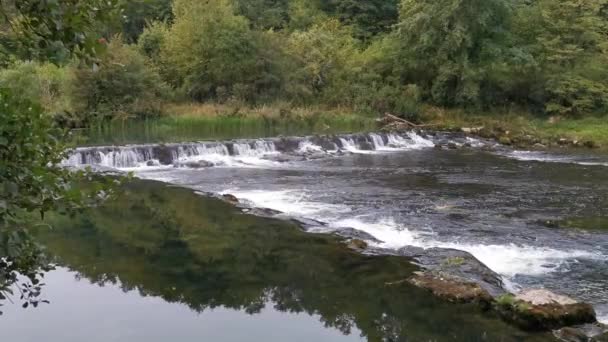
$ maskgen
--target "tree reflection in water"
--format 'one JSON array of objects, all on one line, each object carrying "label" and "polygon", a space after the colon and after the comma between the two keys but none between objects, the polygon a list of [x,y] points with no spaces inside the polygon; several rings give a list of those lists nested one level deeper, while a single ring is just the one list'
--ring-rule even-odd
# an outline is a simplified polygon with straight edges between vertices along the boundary
[{"label": "tree reflection in water", "polygon": [[194,194],[191,190],[169,187],[161,183],[137,180],[130,183],[117,200],[73,218],[53,217],[54,231],[40,231],[37,236],[57,258],[58,263],[99,285],[117,284],[125,291],[137,290],[141,296],[161,296],[165,301],[185,304],[197,313],[218,306],[257,314],[270,303],[279,311],[320,316],[325,326],[337,329],[347,335],[357,327],[368,341],[437,340],[481,340],[504,341],[527,339],[544,340],[546,336],[530,336],[471,306],[443,303],[425,292],[401,282],[397,285],[386,285],[406,278],[418,268],[402,257],[363,255],[350,250],[334,236],[304,233],[292,223],[243,214],[227,203]]}]

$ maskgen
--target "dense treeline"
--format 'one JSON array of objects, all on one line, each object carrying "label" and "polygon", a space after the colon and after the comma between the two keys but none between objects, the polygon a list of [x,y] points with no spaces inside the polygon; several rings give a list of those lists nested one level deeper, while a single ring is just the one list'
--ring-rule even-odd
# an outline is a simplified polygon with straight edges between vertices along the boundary
[{"label": "dense treeline", "polygon": [[[518,108],[541,114],[577,117],[605,112],[608,106],[608,0],[218,0],[121,0],[114,16],[94,29],[106,49],[94,69],[66,59],[61,66],[19,61],[16,53],[4,53],[2,63],[7,67],[0,71],[0,86],[10,87],[38,101],[61,122],[72,125],[83,125],[99,118],[159,115],[165,102],[176,101],[212,102],[257,105],[279,102],[300,106],[315,104],[346,107],[361,112],[391,112],[415,116],[421,103],[480,110]],[[3,40],[11,40],[11,30],[4,30]]]}]

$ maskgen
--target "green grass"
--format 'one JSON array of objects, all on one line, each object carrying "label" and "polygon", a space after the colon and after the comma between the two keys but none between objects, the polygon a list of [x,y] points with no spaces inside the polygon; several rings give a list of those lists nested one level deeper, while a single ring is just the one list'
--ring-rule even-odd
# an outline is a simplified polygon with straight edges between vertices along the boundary
[{"label": "green grass", "polygon": [[597,142],[605,147],[608,146],[608,116],[603,118],[591,117],[574,120],[575,119],[561,120],[554,123],[550,123],[546,120],[537,120],[533,121],[533,125],[540,131],[547,135],[554,137],[564,137],[577,140],[589,140]]},{"label": "green grass", "polygon": [[460,110],[449,110],[433,107],[426,107],[424,116],[427,122],[437,129],[459,130],[463,128],[484,128],[483,131],[496,138],[504,136],[510,137],[531,136],[539,140],[546,140],[547,144],[555,143],[561,139],[582,142],[591,141],[604,149],[608,149],[608,116],[600,117],[589,117],[578,119],[561,118],[557,119],[543,118],[524,112],[503,112],[473,113]]}]

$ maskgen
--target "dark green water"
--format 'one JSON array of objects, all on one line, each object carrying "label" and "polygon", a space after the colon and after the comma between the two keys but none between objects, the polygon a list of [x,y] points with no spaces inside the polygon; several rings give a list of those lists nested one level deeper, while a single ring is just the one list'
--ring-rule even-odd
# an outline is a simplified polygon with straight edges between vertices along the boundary
[{"label": "dark green water", "polygon": [[75,132],[79,145],[118,145],[148,143],[176,142],[207,140],[222,140],[238,138],[249,138],[272,137],[282,135],[288,136],[318,134],[332,134],[367,131],[371,131],[377,128],[374,118],[351,115],[347,116],[314,115],[308,118],[292,119],[269,119],[262,117],[241,118],[237,117],[170,117],[140,121],[115,121],[102,124],[90,129]]},{"label": "dark green water", "polygon": [[220,201],[196,195],[192,191],[147,181],[132,181],[116,201],[72,219],[57,217],[53,219],[54,230],[40,229],[38,236],[61,267],[48,275],[44,294],[52,302],[35,310],[22,310],[16,305],[7,305],[0,326],[1,335],[5,341],[37,341],[41,339],[60,341],[359,341],[550,341],[549,335],[529,335],[472,306],[449,304],[436,299],[424,291],[405,284],[387,285],[404,279],[417,269],[404,258],[388,256],[367,256],[350,251],[334,236],[303,233],[292,223],[242,214],[231,206]]}]

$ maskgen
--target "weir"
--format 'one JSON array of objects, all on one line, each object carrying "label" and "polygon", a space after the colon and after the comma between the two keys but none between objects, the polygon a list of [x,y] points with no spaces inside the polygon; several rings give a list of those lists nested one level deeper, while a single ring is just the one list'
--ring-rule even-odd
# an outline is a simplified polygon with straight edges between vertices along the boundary
[{"label": "weir", "polygon": [[413,149],[433,147],[435,144],[427,137],[414,132],[409,132],[404,134],[390,133],[374,133],[331,136],[287,137],[262,139],[243,139],[228,141],[208,141],[181,143],[114,146],[83,147],[74,149],[63,164],[69,166],[97,165],[114,168],[129,168],[149,166],[169,165],[198,158],[203,160],[207,157],[258,157],[283,154],[296,155],[304,155],[312,153],[335,153],[339,152],[362,153],[366,151],[379,151]]}]

